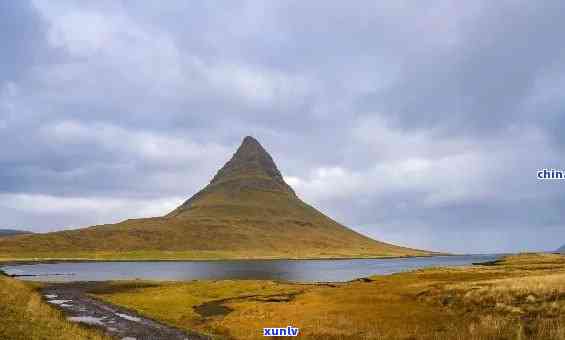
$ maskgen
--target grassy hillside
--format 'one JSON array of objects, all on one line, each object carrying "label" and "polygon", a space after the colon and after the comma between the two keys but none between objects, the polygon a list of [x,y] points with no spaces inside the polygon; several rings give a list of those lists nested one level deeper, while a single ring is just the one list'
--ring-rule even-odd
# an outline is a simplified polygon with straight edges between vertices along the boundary
[{"label": "grassy hillside", "polygon": [[382,243],[361,235],[337,223],[299,199],[292,188],[286,183],[271,157],[256,140],[247,136],[238,150],[207,186],[172,212],[163,217],[128,220],[117,224],[97,226],[79,230],[58,232],[42,235],[25,235],[0,240],[0,259],[47,258],[131,259],[198,259],[289,258],[378,257],[427,255],[427,252]]},{"label": "grassy hillside", "polygon": [[40,294],[31,286],[19,281],[0,275],[0,314],[1,318],[0,327],[0,339],[20,340],[41,340],[45,339],[64,340],[86,339],[99,340],[111,340],[97,331],[84,328],[66,321],[64,315],[42,301]]},{"label": "grassy hillside", "polygon": [[206,259],[229,258],[267,258],[360,257],[425,255],[425,252],[390,245],[372,240],[344,227],[302,202],[273,192],[248,191],[240,193],[238,201],[229,200],[222,192],[208,195],[180,217],[163,217],[128,220],[117,224],[96,226],[85,229],[33,235],[24,235],[0,240],[0,259],[33,258],[80,258],[103,259]]},{"label": "grassy hillside", "polygon": [[217,335],[219,339],[263,339],[261,333],[262,327],[298,327],[302,338],[319,340],[408,339],[471,339],[478,340],[509,339],[565,339],[565,256],[532,254],[509,257],[495,265],[421,270],[333,285],[307,285],[248,280],[200,281],[181,283],[110,283],[94,292],[97,296],[110,302],[137,310],[149,316],[178,327]]}]

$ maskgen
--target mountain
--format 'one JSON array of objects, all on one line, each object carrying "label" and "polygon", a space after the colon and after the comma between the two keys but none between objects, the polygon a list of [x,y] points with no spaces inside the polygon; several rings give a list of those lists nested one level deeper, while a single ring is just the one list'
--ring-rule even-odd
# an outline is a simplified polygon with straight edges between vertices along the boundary
[{"label": "mountain", "polygon": [[246,137],[232,158],[220,169],[207,186],[165,216],[152,218],[132,219],[115,224],[95,226],[83,229],[25,236],[0,240],[0,258],[89,258],[112,259],[202,259],[225,258],[335,258],[408,256],[431,254],[424,251],[401,247],[377,241],[362,235],[336,222],[301,200],[286,182],[269,153],[253,137]]},{"label": "mountain", "polygon": [[31,232],[25,231],[16,230],[10,229],[0,229],[0,237],[5,237],[10,236],[27,234],[31,234]]},{"label": "mountain", "polygon": [[561,246],[558,250],[557,248],[557,252],[561,253],[565,253],[565,245]]},{"label": "mountain", "polygon": [[[228,204],[233,204],[242,205],[241,199],[245,197],[244,192],[274,193],[291,201],[294,201],[298,199],[294,191],[284,180],[274,161],[267,151],[253,137],[247,136],[231,159],[221,168],[206,187],[186,201],[171,213],[166,216],[171,217],[176,217],[190,215],[193,207],[200,206],[212,197],[222,198]],[[260,202],[251,201],[247,203],[255,204]]]}]

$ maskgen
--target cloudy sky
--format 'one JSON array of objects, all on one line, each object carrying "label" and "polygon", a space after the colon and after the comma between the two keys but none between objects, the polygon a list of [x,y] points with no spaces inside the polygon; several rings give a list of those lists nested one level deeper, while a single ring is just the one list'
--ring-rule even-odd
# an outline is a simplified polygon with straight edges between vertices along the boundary
[{"label": "cloudy sky", "polygon": [[554,249],[565,243],[565,181],[537,181],[537,168],[565,168],[565,42],[565,1],[353,1],[166,1],[43,1],[0,1],[0,226],[43,232],[166,213],[203,186],[229,158],[245,135],[254,135],[271,153],[288,181],[304,199],[347,226],[378,239],[414,247],[453,252],[496,252]]}]

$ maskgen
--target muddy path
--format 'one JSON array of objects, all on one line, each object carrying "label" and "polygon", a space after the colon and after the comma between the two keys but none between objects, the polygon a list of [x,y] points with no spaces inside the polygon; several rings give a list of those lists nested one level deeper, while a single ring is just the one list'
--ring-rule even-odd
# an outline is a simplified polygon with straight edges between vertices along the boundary
[{"label": "muddy path", "polygon": [[161,323],[143,316],[133,311],[107,303],[89,296],[87,292],[97,287],[98,283],[59,283],[46,285],[42,290],[42,294],[47,302],[62,310],[70,321],[82,323],[102,329],[107,334],[118,339],[139,340],[208,340],[212,338],[200,334],[184,331]]}]

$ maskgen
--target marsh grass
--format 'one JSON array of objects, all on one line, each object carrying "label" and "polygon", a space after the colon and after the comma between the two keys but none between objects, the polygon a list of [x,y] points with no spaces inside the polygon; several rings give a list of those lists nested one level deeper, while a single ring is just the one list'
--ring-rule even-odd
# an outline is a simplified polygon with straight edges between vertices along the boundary
[{"label": "marsh grass", "polygon": [[423,298],[429,302],[435,302],[443,305],[448,309],[470,318],[469,330],[471,334],[480,334],[483,338],[506,339],[565,339],[565,257],[561,255],[547,254],[522,254],[524,255],[507,257],[502,263],[492,268],[473,269],[483,274],[489,272],[498,278],[469,280],[449,283],[432,288]]},{"label": "marsh grass", "polygon": [[84,339],[99,340],[108,340],[110,339],[93,329],[84,328],[66,321],[65,317],[61,313],[45,303],[36,289],[37,286],[33,286],[11,278],[0,275],[0,339],[21,340],[57,339],[64,340]]},{"label": "marsh grass", "polygon": [[[168,283],[144,287],[140,285],[123,289],[127,283],[114,283],[95,293],[98,297],[136,310],[177,327],[205,332],[226,339],[264,339],[261,334],[262,327],[285,327],[289,325],[300,328],[301,338],[318,340],[411,339],[459,339],[463,340],[512,339],[565,339],[564,315],[565,311],[565,256],[524,254],[507,258],[496,265],[453,268],[426,269],[386,276],[374,276],[370,282],[357,281],[333,286],[289,284],[266,281],[199,281],[184,283]],[[197,314],[193,307],[212,301],[219,301],[232,312],[207,317]],[[279,299],[257,298],[294,293],[292,299]]]}]

